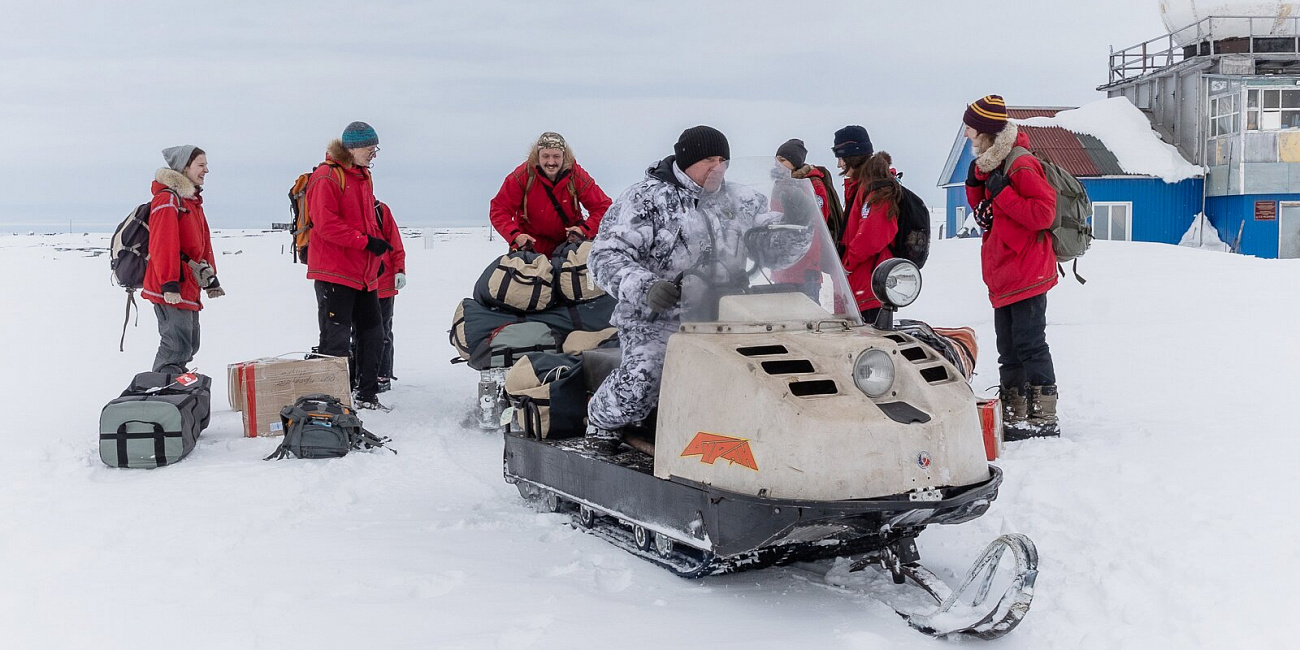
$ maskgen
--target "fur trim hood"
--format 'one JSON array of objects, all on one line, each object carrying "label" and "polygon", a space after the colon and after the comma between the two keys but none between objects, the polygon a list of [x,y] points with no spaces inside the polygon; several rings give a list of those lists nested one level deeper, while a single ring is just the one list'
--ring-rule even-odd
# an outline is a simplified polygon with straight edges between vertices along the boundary
[{"label": "fur trim hood", "polygon": [[326,154],[328,158],[349,168],[354,167],[354,161],[348,149],[343,144],[341,139],[334,139],[327,145]]},{"label": "fur trim hood", "polygon": [[1014,147],[1019,133],[1018,128],[1015,123],[1009,123],[998,133],[989,147],[983,151],[978,153],[976,160],[976,166],[983,173],[989,173],[1001,165]]},{"label": "fur trim hood", "polygon": [[162,168],[157,171],[155,181],[174,191],[182,198],[187,199],[192,199],[197,195],[198,187],[183,174],[169,168]]}]

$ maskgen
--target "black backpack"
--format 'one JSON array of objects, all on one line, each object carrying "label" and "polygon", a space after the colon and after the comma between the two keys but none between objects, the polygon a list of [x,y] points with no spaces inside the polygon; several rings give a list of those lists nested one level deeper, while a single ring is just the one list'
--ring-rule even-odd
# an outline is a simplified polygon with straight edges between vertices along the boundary
[{"label": "black backpack", "polygon": [[352,449],[384,447],[391,440],[387,437],[381,438],[365,429],[352,408],[344,405],[337,398],[322,394],[313,394],[298,398],[293,405],[284,408],[280,415],[284,431],[284,439],[280,446],[264,460],[283,459],[292,456],[302,459],[336,458],[344,456]]},{"label": "black backpack", "polygon": [[899,184],[901,195],[898,205],[898,232],[890,250],[894,256],[910,260],[919,268],[923,267],[928,257],[931,233],[929,210],[923,200],[912,191]]},{"label": "black backpack", "polygon": [[[117,285],[125,288],[128,294],[124,324],[119,350],[124,352],[124,340],[126,327],[129,322],[131,309],[135,305],[134,292],[142,288],[149,258],[149,246],[151,201],[137,206],[116,228],[110,245],[110,264],[113,280]],[[183,206],[179,195],[173,190],[167,189],[176,199],[178,213],[188,212]]]}]

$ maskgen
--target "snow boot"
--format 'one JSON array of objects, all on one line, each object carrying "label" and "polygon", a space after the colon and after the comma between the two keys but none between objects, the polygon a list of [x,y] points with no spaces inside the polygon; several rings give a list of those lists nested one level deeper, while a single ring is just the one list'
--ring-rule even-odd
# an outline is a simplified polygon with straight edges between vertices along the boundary
[{"label": "snow boot", "polygon": [[1045,385],[1043,386],[1031,386],[1029,395],[1030,409],[1028,424],[1034,437],[1059,437],[1060,429],[1057,414],[1058,391],[1056,385]]},{"label": "snow boot", "polygon": [[1029,403],[1025,388],[1020,386],[1002,385],[1000,389],[1000,395],[1002,407],[1003,431],[1003,441],[1010,441],[1022,440],[1033,436],[1028,426],[1029,410]]},{"label": "snow boot", "polygon": [[353,405],[356,410],[378,410],[384,412],[390,412],[391,408],[384,405],[378,400],[377,396],[363,396],[358,393],[354,393],[353,398]]},{"label": "snow boot", "polygon": [[388,392],[391,388],[391,378],[385,377],[378,377],[378,388],[377,392],[380,393]]},{"label": "snow boot", "polygon": [[622,444],[622,435],[620,431],[604,429],[590,424],[586,431],[584,442],[584,448],[597,456],[606,457],[617,455]]}]

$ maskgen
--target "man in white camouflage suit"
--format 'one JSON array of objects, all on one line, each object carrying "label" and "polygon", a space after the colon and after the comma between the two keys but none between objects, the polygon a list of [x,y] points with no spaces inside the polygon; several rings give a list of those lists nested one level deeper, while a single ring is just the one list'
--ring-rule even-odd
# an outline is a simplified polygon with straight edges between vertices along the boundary
[{"label": "man in white camouflage suit", "polygon": [[[589,403],[586,446],[599,455],[613,455],[621,445],[624,427],[643,421],[657,404],[668,338],[681,327],[683,275],[704,277],[705,285],[745,288],[747,257],[743,241],[752,228],[776,224],[807,224],[820,213],[810,191],[802,194],[793,184],[790,191],[777,190],[786,214],[770,211],[767,197],[744,187],[723,183],[730,152],[727,138],[713,127],[697,126],[683,132],[674,147],[674,153],[648,169],[644,180],[624,191],[606,214],[587,262],[597,284],[618,300],[612,321],[617,326],[622,355],[620,366],[604,381]],[[763,265],[777,268],[790,265],[806,252],[813,236],[805,227],[764,238]]]}]

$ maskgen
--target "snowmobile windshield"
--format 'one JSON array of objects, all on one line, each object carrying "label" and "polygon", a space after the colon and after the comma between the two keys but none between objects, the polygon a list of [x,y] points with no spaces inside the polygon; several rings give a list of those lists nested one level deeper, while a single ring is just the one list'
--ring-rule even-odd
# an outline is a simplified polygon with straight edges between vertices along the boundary
[{"label": "snowmobile windshield", "polygon": [[833,319],[861,325],[861,317],[822,214],[821,204],[809,180],[792,178],[789,171],[769,157],[731,160],[721,186],[711,192],[707,187],[684,224],[684,240],[693,262],[681,275],[683,323],[816,323]]}]

